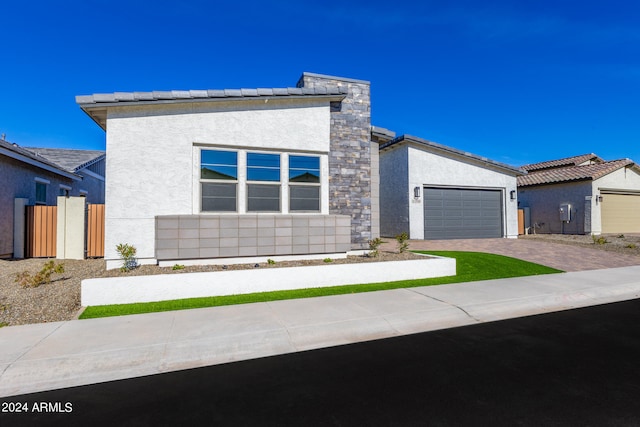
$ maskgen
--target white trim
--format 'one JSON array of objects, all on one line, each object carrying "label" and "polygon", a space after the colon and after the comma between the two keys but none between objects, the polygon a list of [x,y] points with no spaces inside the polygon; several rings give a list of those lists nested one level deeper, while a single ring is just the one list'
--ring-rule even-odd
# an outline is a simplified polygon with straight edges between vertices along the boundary
[{"label": "white trim", "polygon": [[81,195],[86,196],[90,193],[89,192],[88,190],[80,189],[79,192]]},{"label": "white trim", "polygon": [[105,181],[105,177],[89,170],[87,169],[83,169],[79,171],[78,172],[89,177],[91,177],[99,180],[104,182]]},{"label": "white trim", "polygon": [[59,188],[67,191],[71,191],[72,189],[72,187],[64,184],[59,184]]},{"label": "white trim", "polygon": [[37,177],[35,177],[34,180],[36,182],[48,185],[52,182],[49,180]]}]

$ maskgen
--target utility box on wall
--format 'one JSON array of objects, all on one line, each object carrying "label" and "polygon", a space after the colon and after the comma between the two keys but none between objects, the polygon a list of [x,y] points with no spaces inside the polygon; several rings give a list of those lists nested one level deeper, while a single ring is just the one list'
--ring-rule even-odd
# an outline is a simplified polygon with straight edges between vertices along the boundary
[{"label": "utility box on wall", "polygon": [[571,205],[568,203],[564,203],[562,204],[561,204],[559,209],[560,219],[563,222],[570,222],[571,220]]}]

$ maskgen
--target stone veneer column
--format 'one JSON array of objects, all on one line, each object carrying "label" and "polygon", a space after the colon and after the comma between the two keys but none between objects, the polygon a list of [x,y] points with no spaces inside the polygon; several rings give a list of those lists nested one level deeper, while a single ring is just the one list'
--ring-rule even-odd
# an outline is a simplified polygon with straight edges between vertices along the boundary
[{"label": "stone veneer column", "polygon": [[297,87],[330,87],[347,88],[348,94],[341,103],[331,103],[329,170],[329,210],[331,214],[347,215],[351,216],[351,241],[353,249],[366,249],[372,236],[372,163],[370,119],[370,83],[366,81],[308,73],[304,73],[298,82]]}]

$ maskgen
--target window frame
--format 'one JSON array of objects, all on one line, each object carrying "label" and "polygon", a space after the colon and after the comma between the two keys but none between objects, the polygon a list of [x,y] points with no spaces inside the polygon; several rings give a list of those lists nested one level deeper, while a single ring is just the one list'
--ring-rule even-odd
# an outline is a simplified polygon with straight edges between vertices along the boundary
[{"label": "window frame", "polygon": [[[239,154],[237,150],[202,147],[199,151],[198,179],[199,193],[199,207],[200,213],[239,213],[238,198],[239,176]],[[203,157],[202,153],[205,151],[232,153],[235,155],[235,179],[224,179],[204,178],[202,177],[203,161]],[[234,186],[235,200],[235,206],[233,210],[204,210],[204,185],[209,183],[222,185],[226,184]],[[231,167],[231,164],[219,164],[219,166],[227,167]],[[210,163],[205,163],[211,165],[217,165]]]},{"label": "window frame", "polygon": [[[51,181],[37,177],[34,179],[35,183],[35,196],[34,194],[35,205],[47,205],[48,187]],[[38,198],[39,188],[43,188],[44,196],[44,200]]]},{"label": "window frame", "polygon": [[[321,156],[308,154],[291,154],[289,157],[287,167],[287,177],[288,193],[289,213],[322,213],[322,189],[323,185],[322,166]],[[291,170],[301,169],[299,168],[291,168],[292,157],[304,157],[317,159],[318,165],[318,182],[291,182]],[[292,209],[292,190],[291,192],[292,187],[311,187],[318,188],[318,210]]]},{"label": "window frame", "polygon": [[[245,175],[244,185],[245,189],[245,213],[282,213],[283,208],[282,199],[282,153],[266,152],[251,150],[246,150]],[[278,187],[278,210],[251,210],[249,206],[250,204],[250,199],[249,190],[250,186],[263,186]],[[268,180],[250,179],[249,177],[251,169],[268,169],[275,170],[275,168],[271,166],[267,166],[265,167],[250,165],[250,159],[251,155],[263,155],[277,157],[278,161],[277,174],[279,180]]]},{"label": "window frame", "polygon": [[[194,214],[210,214],[214,215],[237,214],[284,214],[327,214],[323,210],[328,208],[327,199],[329,195],[328,179],[326,173],[328,158],[328,153],[322,152],[304,152],[290,151],[286,149],[278,150],[272,150],[256,147],[243,147],[213,146],[195,143],[194,148],[194,165],[193,169],[195,186],[193,190],[194,202]],[[203,179],[201,174],[203,151],[218,151],[235,153],[236,164],[236,179]],[[235,184],[235,211],[227,210],[203,210],[203,183]],[[279,180],[250,180],[251,168],[249,164],[254,163],[251,159],[251,154],[265,154],[279,157]],[[279,197],[278,210],[250,210],[249,189],[251,185],[271,186],[279,188]],[[298,157],[306,157],[316,159],[317,168],[309,168],[318,175],[318,182],[290,182],[291,164]],[[296,209],[291,209],[291,194],[294,187],[312,187],[317,188],[317,209],[310,210]]]}]

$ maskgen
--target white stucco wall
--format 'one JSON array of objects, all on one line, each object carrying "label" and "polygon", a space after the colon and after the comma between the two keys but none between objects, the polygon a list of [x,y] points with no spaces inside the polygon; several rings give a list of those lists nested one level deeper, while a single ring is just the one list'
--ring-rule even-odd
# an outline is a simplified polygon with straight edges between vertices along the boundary
[{"label": "white stucco wall", "polygon": [[[449,157],[431,152],[423,149],[417,145],[408,145],[408,181],[405,193],[406,197],[412,199],[409,203],[410,233],[410,239],[424,239],[424,211],[422,186],[439,186],[463,188],[475,188],[498,189],[503,190],[503,203],[504,237],[517,238],[517,200],[510,200],[510,191],[516,190],[516,177],[498,170],[472,163],[461,157],[457,158]],[[417,186],[421,188],[421,196],[419,200],[413,200],[413,188]]]},{"label": "white stucco wall", "polygon": [[[152,259],[154,255],[154,216],[159,215],[190,214],[199,211],[199,193],[194,187],[198,182],[193,172],[199,169],[194,151],[194,145],[215,147],[282,150],[297,153],[329,153],[330,117],[328,101],[306,100],[245,100],[232,102],[165,104],[142,106],[109,107],[107,123],[107,152],[105,200],[106,205],[105,234],[105,259],[118,259],[115,247],[118,243],[128,243],[137,247],[139,259]],[[327,174],[323,172],[323,178],[327,180]]]}]

